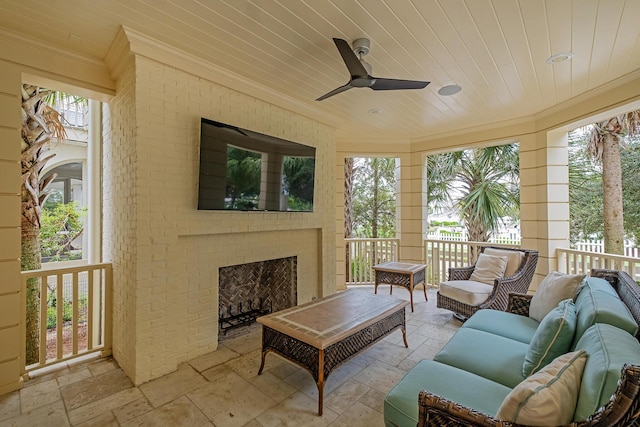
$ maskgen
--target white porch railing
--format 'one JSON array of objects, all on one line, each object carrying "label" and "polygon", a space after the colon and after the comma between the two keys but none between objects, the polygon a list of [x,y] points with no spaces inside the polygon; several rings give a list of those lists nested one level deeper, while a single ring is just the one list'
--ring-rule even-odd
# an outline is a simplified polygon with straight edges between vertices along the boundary
[{"label": "white porch railing", "polygon": [[[519,245],[485,242],[453,241],[434,239],[424,239],[424,248],[423,261],[427,266],[427,284],[436,287],[443,281],[447,280],[449,267],[463,267],[473,264],[479,247],[488,245],[501,247],[518,248]],[[346,280],[346,285],[361,284],[372,284],[374,280],[373,266],[386,261],[398,261],[398,253],[399,239],[344,239],[347,243],[347,254],[349,261],[347,265]],[[640,258],[629,256],[623,256],[572,249],[558,248],[556,253],[559,272],[570,274],[589,273],[592,268],[598,268],[622,270],[630,274],[636,281],[640,281]]]},{"label": "white porch railing", "polygon": [[[604,253],[604,240],[583,240],[575,243],[575,248],[580,251],[585,252],[591,252]],[[624,253],[626,257],[638,258],[640,255],[640,248],[636,247],[635,242],[631,240],[625,239],[624,242]]]},{"label": "white porch railing", "polygon": [[397,261],[398,257],[398,253],[399,239],[395,238],[386,239],[384,238],[352,238],[345,239],[346,243],[347,256],[348,262],[346,268],[346,284],[370,284],[374,282],[373,266],[388,261]]},{"label": "white porch railing", "polygon": [[[365,284],[373,284],[374,280],[373,266],[388,261],[398,261],[399,238],[389,239],[379,238],[375,239],[357,238],[345,239],[348,263],[347,262],[346,285]],[[431,240],[424,240],[424,253],[422,258],[426,260],[427,268],[427,284],[433,286],[438,286],[440,282],[446,281],[449,267],[460,267],[472,264],[476,259],[471,260],[470,255],[474,253],[473,249],[482,246],[518,247],[518,245],[512,245],[482,242],[478,242]]]},{"label": "white porch railing", "polygon": [[562,248],[556,248],[559,272],[570,274],[588,273],[593,268],[603,269],[620,270],[627,272],[635,281],[640,281],[640,258],[626,256],[584,251]]},{"label": "white porch railing", "polygon": [[[448,241],[464,242],[468,241],[466,232],[457,233],[437,232],[431,232],[427,233],[426,238],[427,240]],[[487,244],[506,245],[519,245],[521,240],[520,233],[509,232],[511,233],[505,233],[498,235],[492,235]]]},{"label": "white porch railing", "polygon": [[[101,352],[103,356],[111,355],[111,315],[112,265],[107,263],[100,263],[73,267],[25,271],[21,273],[23,290],[22,311],[23,319],[26,315],[27,300],[26,291],[28,281],[34,281],[40,296],[39,315],[38,361],[22,368],[24,374],[37,369],[91,353]],[[22,327],[22,360],[26,362],[26,326]]]}]

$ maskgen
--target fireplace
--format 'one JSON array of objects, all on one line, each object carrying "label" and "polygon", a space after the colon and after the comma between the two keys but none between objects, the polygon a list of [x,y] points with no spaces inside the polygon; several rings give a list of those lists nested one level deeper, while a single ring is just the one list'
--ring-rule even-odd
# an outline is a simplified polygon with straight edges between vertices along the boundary
[{"label": "fireplace", "polygon": [[254,322],[256,317],[276,311],[297,305],[297,256],[227,266],[219,268],[219,337],[224,336],[230,330],[240,328]]}]

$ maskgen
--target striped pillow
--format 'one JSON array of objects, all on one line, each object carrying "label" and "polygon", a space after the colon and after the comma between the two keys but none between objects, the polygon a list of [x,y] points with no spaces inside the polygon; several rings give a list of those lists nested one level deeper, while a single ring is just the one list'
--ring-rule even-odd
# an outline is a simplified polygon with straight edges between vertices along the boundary
[{"label": "striped pillow", "polygon": [[570,423],[574,415],[583,372],[587,357],[587,352],[581,351],[567,353],[558,357],[545,367],[516,386],[505,398],[497,412],[496,417],[501,420],[521,424],[541,426],[556,426]]}]

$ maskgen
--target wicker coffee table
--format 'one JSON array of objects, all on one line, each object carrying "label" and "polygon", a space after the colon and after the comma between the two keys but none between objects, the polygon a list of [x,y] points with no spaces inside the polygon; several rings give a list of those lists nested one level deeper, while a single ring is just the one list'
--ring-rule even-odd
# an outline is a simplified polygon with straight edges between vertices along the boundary
[{"label": "wicker coffee table", "polygon": [[405,320],[405,307],[409,302],[390,297],[375,295],[363,291],[348,290],[321,299],[260,317],[256,320],[263,325],[262,340],[262,360],[258,375],[262,373],[264,367],[266,354],[271,351],[278,354],[308,370],[316,382],[319,394],[318,415],[323,415],[323,387],[328,376],[337,367],[396,329],[401,329],[405,347],[407,347]]},{"label": "wicker coffee table", "polygon": [[413,299],[413,289],[415,285],[423,284],[425,300],[428,301],[426,290],[426,285],[425,270],[427,266],[423,264],[415,264],[399,262],[386,262],[374,266],[374,293],[377,293],[378,284],[390,284],[390,294],[392,293],[393,285],[399,285],[408,289],[410,294],[410,299],[411,311],[414,312]]}]

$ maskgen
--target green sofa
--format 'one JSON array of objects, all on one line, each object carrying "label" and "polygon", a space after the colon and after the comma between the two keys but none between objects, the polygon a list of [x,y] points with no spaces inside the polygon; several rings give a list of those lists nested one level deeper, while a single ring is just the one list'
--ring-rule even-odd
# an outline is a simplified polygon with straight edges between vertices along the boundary
[{"label": "green sofa", "polygon": [[[507,311],[481,310],[471,316],[433,359],[420,361],[386,396],[384,404],[384,420],[386,426],[510,426],[520,425],[495,418],[502,403],[512,390],[526,378],[523,367],[532,339],[541,323],[528,316],[529,295],[512,294]],[[638,341],[640,318],[640,287],[624,272],[605,270],[592,270],[591,275],[581,283],[575,302],[568,300],[575,315],[575,329],[571,331],[569,352],[585,351],[587,355],[582,374],[572,426],[609,426],[638,425],[640,418],[640,345]]]}]

